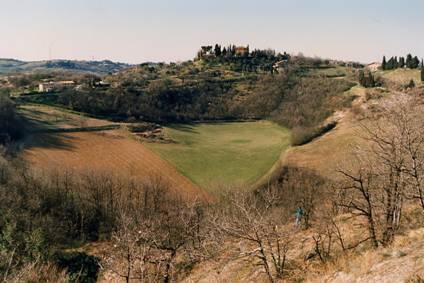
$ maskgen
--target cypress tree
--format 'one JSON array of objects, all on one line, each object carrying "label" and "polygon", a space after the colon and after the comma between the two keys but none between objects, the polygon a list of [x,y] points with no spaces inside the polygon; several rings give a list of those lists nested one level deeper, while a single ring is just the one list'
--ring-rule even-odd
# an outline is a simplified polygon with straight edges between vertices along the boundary
[{"label": "cypress tree", "polygon": [[406,60],[406,66],[407,68],[411,68],[412,64],[412,55],[410,54],[408,54]]},{"label": "cypress tree", "polygon": [[218,57],[222,56],[221,55],[221,46],[217,44],[216,43],[214,50],[215,55]]},{"label": "cypress tree", "polygon": [[231,50],[231,56],[234,57],[235,55],[236,50],[236,46],[234,45],[232,45]]},{"label": "cypress tree", "polygon": [[360,85],[365,86],[365,77],[364,72],[365,71],[361,70],[359,72],[358,78]]},{"label": "cypress tree", "polygon": [[371,72],[367,71],[366,73],[362,70],[360,70],[358,76],[358,78],[360,85],[366,88],[373,87],[375,86],[375,81],[373,76]]},{"label": "cypress tree", "polygon": [[424,82],[424,63],[422,59],[421,64],[421,81]]},{"label": "cypress tree", "polygon": [[386,58],[387,57],[383,56],[382,66],[382,70],[386,70],[387,66]]},{"label": "cypress tree", "polygon": [[394,59],[392,56],[388,61],[386,65],[386,69],[389,70],[395,69],[394,68]]},{"label": "cypress tree", "polygon": [[366,87],[375,87],[375,82],[374,77],[371,72],[368,72],[368,74],[366,78]]},{"label": "cypress tree", "polygon": [[227,54],[227,49],[224,47],[222,51],[222,55],[225,57]]},{"label": "cypress tree", "polygon": [[419,67],[420,62],[417,56],[416,56],[412,59],[412,63],[411,65],[412,69],[415,69]]},{"label": "cypress tree", "polygon": [[399,60],[399,68],[404,68],[405,66],[405,58],[404,57],[400,57]]}]

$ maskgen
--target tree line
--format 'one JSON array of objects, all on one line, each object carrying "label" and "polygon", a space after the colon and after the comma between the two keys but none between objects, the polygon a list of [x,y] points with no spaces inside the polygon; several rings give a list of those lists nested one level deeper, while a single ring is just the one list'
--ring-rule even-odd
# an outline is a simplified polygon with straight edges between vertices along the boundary
[{"label": "tree line", "polygon": [[235,44],[231,44],[226,47],[219,44],[203,46],[200,49],[197,54],[197,59],[201,59],[206,57],[210,55],[217,58],[221,57],[224,58],[230,58],[238,56],[239,57],[250,57],[254,58],[265,57],[271,58],[269,57],[284,59],[288,60],[291,56],[285,52],[283,54],[279,53],[272,49],[263,49],[265,50],[258,49],[254,49],[252,52],[249,45],[237,47]]},{"label": "tree line", "polygon": [[17,139],[22,136],[23,132],[23,124],[16,111],[16,107],[14,103],[8,98],[7,92],[3,93],[0,93],[0,144],[4,144],[12,141],[13,140]]},{"label": "tree line", "polygon": [[201,60],[208,65],[227,64],[231,66],[232,70],[239,72],[261,72],[272,73],[276,72],[274,65],[276,62],[283,61],[290,61],[291,56],[285,52],[283,53],[278,53],[272,49],[255,49],[251,52],[249,45],[245,46],[240,46],[230,45],[226,47],[222,47],[219,43],[214,46],[210,45],[201,47],[197,54],[196,59]]},{"label": "tree line", "polygon": [[[303,67],[306,63],[317,64],[318,60],[298,59],[293,59],[285,72],[278,74],[257,74],[253,71],[244,76],[227,76],[225,67],[216,68],[208,65],[204,70],[197,70],[189,63],[182,66],[160,66],[153,68],[146,66],[140,66],[140,75],[110,77],[119,81],[115,86],[108,89],[93,88],[89,86],[76,90],[66,91],[51,99],[57,99],[54,103],[59,104],[71,109],[118,120],[137,121],[141,120],[159,123],[181,123],[194,121],[270,119],[284,126],[292,129],[297,128],[297,132],[304,137],[294,143],[302,143],[321,132],[317,127],[336,109],[349,104],[347,97],[337,95],[353,86],[348,80],[306,75]],[[162,77],[162,72],[173,72],[168,76]],[[170,75],[178,77],[179,81],[171,80]]]},{"label": "tree line", "polygon": [[387,61],[385,56],[383,56],[382,64],[381,68],[383,69],[381,70],[392,70],[400,68],[403,68],[416,69],[420,67],[422,68],[423,66],[423,61],[420,62],[419,58],[417,56],[413,56],[410,54],[408,54],[405,60],[405,57],[399,57],[399,58],[396,56],[392,57],[388,60]]}]

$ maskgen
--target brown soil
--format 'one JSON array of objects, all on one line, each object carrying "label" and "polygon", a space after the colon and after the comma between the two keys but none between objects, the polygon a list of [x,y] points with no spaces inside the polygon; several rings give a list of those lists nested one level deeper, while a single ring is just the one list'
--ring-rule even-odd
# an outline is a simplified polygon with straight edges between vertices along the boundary
[{"label": "brown soil", "polygon": [[187,178],[183,176],[171,165],[152,152],[140,143],[127,137],[125,134],[118,131],[113,131],[109,132],[100,132],[94,133],[84,132],[74,133],[40,134],[35,136],[23,154],[23,157],[37,168],[48,169],[67,168],[76,171],[90,171],[97,170],[105,172],[111,171],[115,175],[127,177],[148,177],[160,175],[166,179],[173,189],[183,193],[191,198],[208,198],[205,192],[200,188],[195,185]]}]

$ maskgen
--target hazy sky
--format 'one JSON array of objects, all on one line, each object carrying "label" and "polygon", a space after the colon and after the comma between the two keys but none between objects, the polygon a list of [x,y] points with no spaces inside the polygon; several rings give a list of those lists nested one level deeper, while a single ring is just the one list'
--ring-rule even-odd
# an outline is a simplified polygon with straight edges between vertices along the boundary
[{"label": "hazy sky", "polygon": [[382,55],[401,55],[411,52],[421,57],[424,57],[424,0],[210,0],[206,1],[202,0],[0,0],[0,57],[33,60],[61,58],[70,59],[106,59],[134,63],[140,63],[146,61],[174,61],[192,59],[200,45],[218,42],[225,45],[229,43],[248,44],[253,48],[271,48],[292,53],[302,52],[307,55],[367,62],[380,59]]}]

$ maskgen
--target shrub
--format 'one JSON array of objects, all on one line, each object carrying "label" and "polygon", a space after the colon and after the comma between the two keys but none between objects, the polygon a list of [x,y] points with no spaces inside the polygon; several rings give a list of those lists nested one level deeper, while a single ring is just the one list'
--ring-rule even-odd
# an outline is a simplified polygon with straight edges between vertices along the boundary
[{"label": "shrub", "polygon": [[67,270],[70,282],[88,283],[92,283],[96,282],[99,270],[98,258],[79,252],[58,252],[55,256],[55,263],[61,268]]},{"label": "shrub", "polygon": [[298,146],[306,144],[328,132],[337,126],[337,122],[332,122],[320,127],[303,128],[299,127],[292,130],[291,143],[294,146]]},{"label": "shrub", "polygon": [[139,133],[148,131],[152,131],[156,129],[160,128],[160,125],[152,123],[145,122],[143,123],[139,123],[131,124],[127,126],[128,130],[133,133]]},{"label": "shrub", "polygon": [[375,87],[376,82],[375,81],[374,77],[370,71],[367,71],[366,73],[362,70],[360,70],[359,73],[359,78],[358,78],[360,85],[366,88],[370,88]]},{"label": "shrub", "polygon": [[22,124],[16,112],[15,104],[11,100],[4,96],[0,94],[0,143],[4,143],[14,139],[20,138],[22,135]]},{"label": "shrub", "polygon": [[415,80],[411,79],[407,86],[407,88],[410,88],[411,89],[415,87],[416,86],[414,81]]},{"label": "shrub", "polygon": [[352,100],[349,96],[341,95],[355,84],[343,79],[331,79],[319,77],[310,77],[308,78],[303,78],[290,90],[284,95],[278,110],[272,112],[272,120],[292,129],[301,128],[312,130],[320,125],[337,109],[344,107],[350,106]]}]

